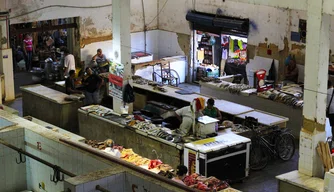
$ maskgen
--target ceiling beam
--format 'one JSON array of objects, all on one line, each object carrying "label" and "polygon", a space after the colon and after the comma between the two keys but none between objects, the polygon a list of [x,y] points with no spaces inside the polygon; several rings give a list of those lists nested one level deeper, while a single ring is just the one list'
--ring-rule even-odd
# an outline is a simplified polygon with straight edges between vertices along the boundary
[{"label": "ceiling beam", "polygon": [[[307,1],[309,0],[227,0],[237,2],[251,4],[257,5],[261,5],[273,7],[285,9],[289,9],[300,10],[306,11],[307,9]],[[324,0],[327,1],[333,1],[331,0]]]}]

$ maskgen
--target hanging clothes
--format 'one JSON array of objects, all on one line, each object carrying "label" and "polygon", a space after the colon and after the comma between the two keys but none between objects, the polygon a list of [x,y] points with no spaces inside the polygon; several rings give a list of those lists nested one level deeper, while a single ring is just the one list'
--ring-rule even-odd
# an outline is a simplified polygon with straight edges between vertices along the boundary
[{"label": "hanging clothes", "polygon": [[234,51],[233,52],[237,51],[238,49],[239,51],[238,40],[237,39],[232,41],[234,41]]},{"label": "hanging clothes", "polygon": [[234,51],[234,42],[230,36],[229,41],[229,49],[232,54]]},{"label": "hanging clothes", "polygon": [[240,50],[243,50],[243,41],[242,40],[238,40],[238,46]]}]

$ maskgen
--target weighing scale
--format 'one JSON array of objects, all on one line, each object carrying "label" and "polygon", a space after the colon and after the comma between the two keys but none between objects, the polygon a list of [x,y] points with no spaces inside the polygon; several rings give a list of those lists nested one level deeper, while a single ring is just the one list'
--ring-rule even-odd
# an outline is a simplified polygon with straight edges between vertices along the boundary
[{"label": "weighing scale", "polygon": [[250,148],[251,140],[245,137],[232,133],[228,133],[223,135],[202,140],[190,143],[186,143],[184,146],[184,165],[188,167],[189,174],[196,173],[200,174],[207,177],[214,176],[219,179],[224,180],[228,179],[233,181],[240,180],[248,176],[249,164]]}]

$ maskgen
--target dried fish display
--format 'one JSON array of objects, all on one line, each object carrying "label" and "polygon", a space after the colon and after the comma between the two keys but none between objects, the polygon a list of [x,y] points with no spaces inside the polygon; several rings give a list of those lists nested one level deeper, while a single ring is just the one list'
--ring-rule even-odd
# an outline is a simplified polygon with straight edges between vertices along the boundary
[{"label": "dried fish display", "polygon": [[155,125],[149,122],[143,121],[139,122],[138,122],[134,125],[133,126],[133,127],[142,131],[147,132],[149,131],[157,128]]},{"label": "dried fish display", "polygon": [[243,84],[236,84],[228,82],[223,82],[225,81],[221,82],[220,86],[219,86],[222,90],[227,91],[228,91],[233,94],[240,94],[240,92],[246,90],[251,89],[253,88],[249,85]]},{"label": "dried fish display", "polygon": [[250,131],[250,129],[246,127],[239,124],[236,124],[232,126],[231,129],[233,132],[241,133],[245,132]]},{"label": "dried fish display", "polygon": [[260,97],[266,98],[271,100],[283,103],[287,105],[299,108],[302,108],[303,106],[303,100],[301,100],[298,98],[292,95],[280,92],[281,91],[273,90],[270,90],[256,94]]}]

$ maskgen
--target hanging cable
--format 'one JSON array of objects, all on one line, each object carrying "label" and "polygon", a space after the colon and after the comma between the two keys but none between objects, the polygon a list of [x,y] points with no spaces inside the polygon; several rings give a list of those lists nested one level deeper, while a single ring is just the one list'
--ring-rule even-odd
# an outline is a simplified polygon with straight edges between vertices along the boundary
[{"label": "hanging cable", "polygon": [[160,14],[164,9],[166,5],[169,0],[166,0],[162,7],[158,13],[152,20],[152,21],[147,24],[148,27]]}]

